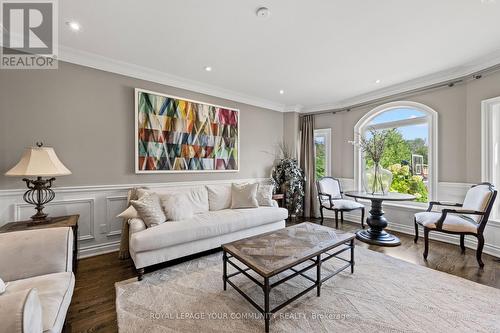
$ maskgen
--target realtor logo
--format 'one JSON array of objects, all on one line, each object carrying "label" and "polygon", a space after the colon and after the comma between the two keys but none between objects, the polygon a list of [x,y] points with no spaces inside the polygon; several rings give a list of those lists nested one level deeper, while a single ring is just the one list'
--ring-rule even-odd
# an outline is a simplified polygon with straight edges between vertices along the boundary
[{"label": "realtor logo", "polygon": [[56,0],[45,0],[41,1],[33,0],[29,1],[15,0],[1,0],[0,3],[2,24],[1,55],[0,68],[5,69],[57,69],[57,5]]}]

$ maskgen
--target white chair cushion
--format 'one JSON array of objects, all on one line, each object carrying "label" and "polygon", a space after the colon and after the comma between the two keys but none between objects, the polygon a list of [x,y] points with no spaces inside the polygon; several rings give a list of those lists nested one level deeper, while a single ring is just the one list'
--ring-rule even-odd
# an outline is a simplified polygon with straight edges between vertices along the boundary
[{"label": "white chair cushion", "polygon": [[[478,225],[465,218],[455,214],[448,214],[443,224],[442,230],[457,232],[466,232],[477,233]],[[436,224],[442,215],[441,213],[435,212],[421,212],[414,215],[417,223],[428,228],[432,229],[436,229]]]},{"label": "white chair cushion", "polygon": [[10,281],[5,295],[16,292],[33,288],[37,289],[41,305],[43,326],[44,333],[51,332],[49,333],[61,332],[65,317],[71,301],[75,280],[72,272],[61,272],[28,278],[14,281]]},{"label": "white chair cushion", "polygon": [[[336,199],[331,201],[334,209],[347,209],[347,210],[351,209],[355,209],[364,207],[364,205],[358,202],[352,200],[340,199]],[[329,207],[330,205],[329,201],[328,199],[324,199],[323,201],[322,199],[323,206]]]},{"label": "white chair cushion", "polygon": [[[493,193],[488,185],[478,185],[469,189],[464,200],[462,208],[468,210],[481,211],[481,212],[485,211],[488,205],[490,200]],[[471,218],[477,222],[483,217],[479,215],[470,215]]]},{"label": "white chair cushion", "polygon": [[339,198],[341,197],[340,188],[339,182],[337,180],[330,178],[324,178],[318,181],[320,193],[328,194],[332,196],[332,198]]}]

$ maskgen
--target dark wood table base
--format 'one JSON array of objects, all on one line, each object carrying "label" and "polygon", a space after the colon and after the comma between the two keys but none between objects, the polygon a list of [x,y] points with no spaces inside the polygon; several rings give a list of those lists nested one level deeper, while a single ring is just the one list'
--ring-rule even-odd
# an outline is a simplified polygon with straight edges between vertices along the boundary
[{"label": "dark wood table base", "polygon": [[367,230],[359,230],[356,234],[356,238],[361,241],[369,244],[381,246],[393,247],[401,245],[401,242],[399,238],[383,230],[388,226],[388,222],[384,215],[383,206],[382,208],[383,201],[403,201],[414,200],[415,196],[408,194],[390,192],[384,195],[370,194],[363,192],[352,191],[344,193],[345,195],[353,198],[371,200],[371,210],[369,211],[369,215],[366,220],[367,223],[370,228]]},{"label": "dark wood table base", "polygon": [[[308,258],[287,270],[291,270],[293,273],[270,284],[270,278],[278,275],[286,270],[282,271],[272,276],[267,277],[263,276],[264,282],[261,282],[246,272],[252,269],[248,267],[241,268],[234,262],[231,259],[236,257],[223,249],[223,289],[227,290],[227,284],[229,284],[263,315],[265,323],[265,333],[269,332],[270,319],[272,315],[286,306],[315,288],[318,298],[321,292],[321,285],[326,281],[351,266],[351,273],[354,273],[354,238],[343,244],[342,248],[333,253],[327,252],[337,249],[340,245],[332,248],[328,248],[323,252],[313,258]],[[293,278],[299,275],[314,283],[311,286],[289,299],[271,309],[270,306],[270,293],[272,289]],[[255,301],[229,279],[241,273],[264,290],[264,308],[260,307]],[[321,270],[322,263],[334,258],[348,263],[324,277],[322,277]],[[350,249],[350,260],[338,257],[338,255]],[[305,274],[308,270],[316,269],[316,277],[313,278]],[[228,262],[237,271],[228,275],[227,271],[227,266]],[[308,263],[312,262],[305,267],[300,269],[295,268],[301,264]]]},{"label": "dark wood table base", "polygon": [[360,230],[356,232],[356,238],[359,240],[369,244],[376,245],[391,247],[398,246],[402,244],[399,238],[383,230],[379,232],[375,230],[369,229],[367,230]]}]

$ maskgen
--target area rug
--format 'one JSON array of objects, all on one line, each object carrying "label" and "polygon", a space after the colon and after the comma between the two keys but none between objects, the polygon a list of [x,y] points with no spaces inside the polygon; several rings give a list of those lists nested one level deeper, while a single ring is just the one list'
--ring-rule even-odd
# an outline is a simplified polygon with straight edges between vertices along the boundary
[{"label": "area rug", "polygon": [[[323,284],[321,296],[317,298],[314,290],[278,312],[271,321],[270,332],[500,332],[500,290],[482,285],[444,273],[413,264],[366,249],[358,247],[355,252],[356,265],[354,275],[346,270]],[[119,331],[123,333],[134,332],[264,332],[264,323],[260,314],[236,291],[228,285],[226,292],[222,287],[222,263],[221,252],[147,274],[141,283],[133,279],[116,283],[116,303]],[[296,294],[312,283],[306,279],[298,276],[272,290],[271,307]],[[263,300],[262,290],[240,274],[233,280],[262,306]],[[341,264],[327,262],[323,266],[325,272]]]}]

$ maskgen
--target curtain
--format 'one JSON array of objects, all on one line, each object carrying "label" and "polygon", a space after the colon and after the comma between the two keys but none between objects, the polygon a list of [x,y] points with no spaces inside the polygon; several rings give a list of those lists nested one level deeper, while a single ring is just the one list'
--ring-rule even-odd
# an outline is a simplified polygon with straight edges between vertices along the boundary
[{"label": "curtain", "polygon": [[305,194],[304,199],[304,217],[317,217],[318,207],[317,191],[315,184],[315,157],[314,134],[314,115],[306,115],[301,118],[300,127],[301,131],[300,150],[300,157],[299,164],[304,172],[305,178],[305,186],[304,190]]}]

